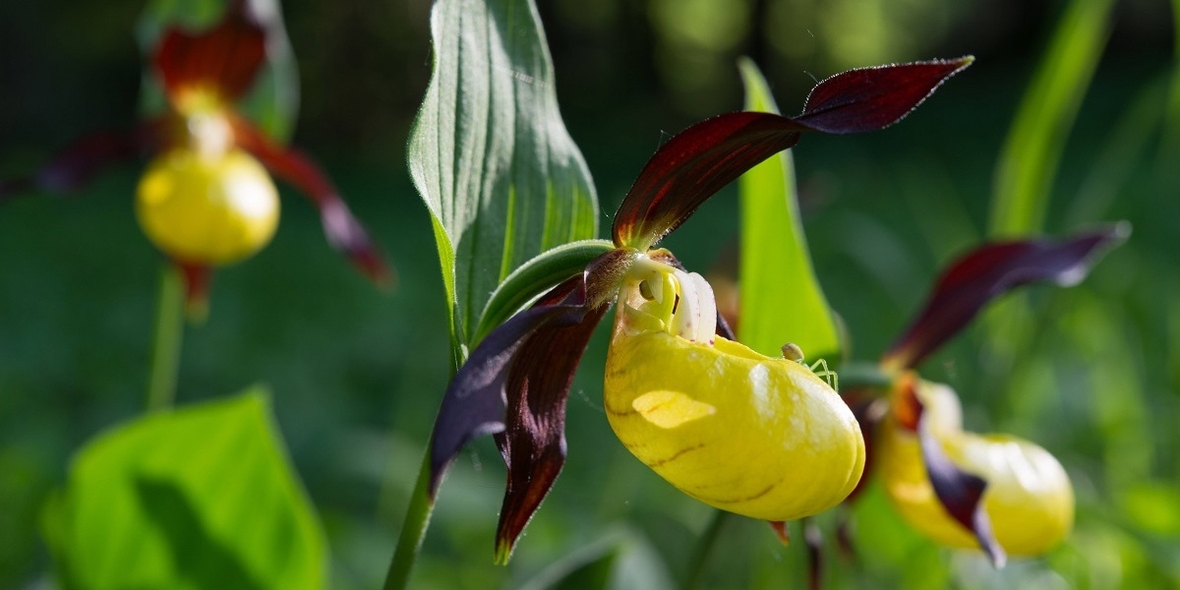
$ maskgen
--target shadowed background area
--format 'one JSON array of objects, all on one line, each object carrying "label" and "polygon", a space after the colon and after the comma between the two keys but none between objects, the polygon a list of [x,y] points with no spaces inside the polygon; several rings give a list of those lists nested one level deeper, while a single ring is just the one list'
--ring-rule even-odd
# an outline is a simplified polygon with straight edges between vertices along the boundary
[{"label": "shadowed background area", "polygon": [[[664,138],[700,118],[741,107],[741,86],[734,60],[748,54],[762,66],[783,111],[797,112],[814,81],[850,67],[973,54],[978,60],[910,118],[884,133],[844,138],[808,137],[795,152],[806,229],[824,289],[853,336],[852,358],[874,360],[919,306],[938,267],[984,238],[995,165],[1009,125],[1065,2],[1009,0],[538,0],[552,51],[562,112],[595,177],[604,214],[601,229],[644,162]],[[1180,431],[1180,264],[1171,253],[1180,231],[1175,177],[1165,173],[1180,154],[1159,137],[1178,109],[1153,111],[1174,70],[1171,6],[1162,0],[1126,0],[1114,10],[1113,31],[1068,142],[1052,193],[1046,229],[1059,234],[1102,220],[1130,219],[1136,233],[1077,289],[1031,291],[1031,316],[993,314],[930,360],[922,372],[959,390],[970,430],[1011,432],[1036,440],[1061,459],[1079,492],[1078,528],[1070,542],[1043,560],[1013,563],[997,574],[980,558],[941,550],[917,537],[871,492],[857,511],[859,567],[831,559],[836,585],[924,587],[1173,587],[1180,583]],[[274,242],[254,258],[216,274],[207,324],[186,330],[177,402],[221,397],[262,381],[270,385],[283,437],[329,535],[333,588],[375,588],[381,579],[447,375],[446,313],[429,219],[405,172],[406,136],[430,75],[429,2],[422,0],[291,1],[282,6],[300,72],[301,102],[294,143],[318,158],[399,271],[394,292],[378,293],[325,244],[314,209],[288,186],[283,188],[283,219]],[[62,483],[71,453],[99,431],[141,412],[159,257],[138,229],[131,206],[140,163],[107,173],[75,197],[32,194],[0,205],[0,587],[25,588],[47,579],[51,564],[36,529],[46,493]],[[568,465],[507,569],[491,566],[493,532],[503,487],[501,460],[487,440],[461,456],[444,490],[414,581],[415,588],[538,585],[558,567],[580,572],[583,587],[600,587],[627,567],[658,579],[687,567],[685,541],[700,533],[709,512],[644,469],[612,436],[602,411],[601,380],[606,329],[598,330],[570,399]],[[4,3],[0,25],[0,179],[26,173],[71,139],[87,131],[123,126],[135,118],[141,63],[132,33],[141,1]],[[708,587],[803,587],[804,549],[780,546],[762,523],[742,520],[723,530]],[[704,272],[731,254],[737,225],[736,199],[722,194],[667,242],[688,268]],[[163,489],[154,505],[162,522],[186,527],[183,498]]]}]

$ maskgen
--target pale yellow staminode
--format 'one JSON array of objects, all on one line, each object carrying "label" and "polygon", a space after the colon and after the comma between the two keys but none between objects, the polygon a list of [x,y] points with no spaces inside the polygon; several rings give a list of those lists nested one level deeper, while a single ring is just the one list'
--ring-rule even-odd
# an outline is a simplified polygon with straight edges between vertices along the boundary
[{"label": "pale yellow staminode", "polygon": [[233,148],[218,154],[215,150],[200,151],[188,148],[177,148],[161,154],[150,163],[138,186],[136,212],[140,225],[152,243],[171,258],[179,261],[212,265],[224,265],[249,257],[268,243],[273,236],[278,223],[279,205],[277,190],[264,167],[246,152]]},{"label": "pale yellow staminode", "polygon": [[775,521],[794,520],[836,506],[854,489],[863,472],[865,451],[861,432],[853,414],[829,385],[797,361],[763,356],[736,342],[714,335],[716,315],[711,288],[704,279],[643,258],[636,264],[622,288],[606,369],[604,396],[609,422],[622,443],[637,457],[678,489],[714,507],[759,519]]},{"label": "pale yellow staminode", "polygon": [[[925,424],[953,463],[962,470],[985,479],[988,483],[983,500],[997,542],[1012,556],[1032,556],[1042,554],[1063,540],[1072,528],[1074,513],[1073,490],[1064,468],[1051,454],[1035,444],[1013,436],[1000,434],[979,435],[961,430],[961,409],[954,390],[944,385],[921,381],[915,389],[925,411]],[[878,463],[887,494],[906,521],[917,530],[943,545],[964,548],[979,548],[976,539],[967,529],[949,516],[937,499],[927,476],[916,433],[902,429],[891,417],[886,419],[879,437]]]}]

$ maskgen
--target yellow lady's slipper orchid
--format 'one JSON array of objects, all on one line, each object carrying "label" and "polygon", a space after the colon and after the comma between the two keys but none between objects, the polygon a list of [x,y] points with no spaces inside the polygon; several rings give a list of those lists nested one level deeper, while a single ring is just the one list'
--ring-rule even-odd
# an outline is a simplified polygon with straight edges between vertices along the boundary
[{"label": "yellow lady's slipper orchid", "polygon": [[81,137],[31,176],[0,182],[0,200],[32,188],[62,193],[79,189],[106,166],[142,155],[152,157],[137,189],[136,215],[148,239],[183,272],[189,313],[202,314],[212,267],[243,261],[270,242],[278,222],[279,202],[272,175],[290,183],[308,196],[318,208],[327,240],[377,284],[388,284],[393,275],[329,178],[306,155],[282,143],[247,117],[241,101],[254,87],[284,35],[278,11],[263,10],[255,1],[227,0],[219,20],[196,30],[177,20],[165,21],[149,49],[151,77],[144,84],[148,95],[158,92],[165,99],[160,107],[151,106],[144,121],[127,131],[107,131]]},{"label": "yellow lady's slipper orchid", "polygon": [[764,356],[743,345],[715,335],[716,314],[712,290],[702,277],[645,259],[634,267],[621,289],[617,314],[606,365],[604,396],[608,419],[619,440],[638,458],[681,491],[716,508],[768,521],[788,521],[815,514],[840,503],[855,487],[864,469],[865,445],[855,417],[831,386],[798,361]]},{"label": "yellow lady's slipper orchid", "polygon": [[616,212],[611,232],[613,247],[585,259],[554,249],[525,266],[537,281],[508,299],[535,303],[502,320],[479,341],[449,384],[432,433],[429,492],[433,497],[449,464],[472,438],[492,434],[504,459],[508,478],[496,536],[496,561],[506,562],[521,532],[559,475],[566,455],[565,410],[574,373],[595,327],[610,306],[619,303],[604,379],[604,403],[613,430],[634,455],[683,492],[723,510],[773,522],[782,536],[782,524],[835,506],[854,490],[865,467],[866,447],[855,416],[830,385],[802,364],[798,348],[785,348],[785,358],[768,358],[732,340],[730,328],[718,319],[714,293],[702,276],[685,272],[669,251],[653,248],[720,189],[773,154],[796,145],[804,133],[858,133],[884,128],[900,120],[947,79],[971,63],[971,57],[855,70],[826,79],[810,93],[802,114],[794,119],[770,113],[746,112],[724,114],[698,123],[667,140],[648,161]]},{"label": "yellow lady's slipper orchid", "polygon": [[[1030,556],[1042,554],[1064,539],[1072,528],[1074,513],[1074,495],[1068,476],[1059,462],[1043,448],[1017,437],[1001,434],[980,435],[962,431],[960,404],[953,390],[945,385],[921,381],[913,388],[924,409],[922,424],[955,466],[967,473],[983,478],[988,484],[982,499],[995,539],[1010,556]],[[978,548],[978,541],[974,534],[950,516],[938,499],[926,471],[918,434],[905,428],[892,415],[883,422],[880,438],[879,466],[887,495],[903,517],[918,530],[943,545],[964,548]]]}]

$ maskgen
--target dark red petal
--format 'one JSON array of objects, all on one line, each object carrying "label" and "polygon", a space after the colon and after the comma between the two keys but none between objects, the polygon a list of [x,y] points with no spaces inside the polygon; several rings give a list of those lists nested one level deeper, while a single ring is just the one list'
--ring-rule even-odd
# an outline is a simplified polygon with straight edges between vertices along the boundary
[{"label": "dark red petal", "polygon": [[529,336],[545,325],[570,314],[577,315],[584,312],[580,296],[582,277],[578,276],[567,280],[550,291],[534,306],[515,315],[492,331],[473,351],[448,386],[433,429],[431,455],[431,495],[435,492],[446,468],[464,445],[475,437],[504,431],[507,406],[505,389],[510,368],[519,348]]},{"label": "dark red petal", "polygon": [[31,190],[39,190],[55,193],[69,193],[82,188],[101,172],[110,166],[133,159],[144,152],[159,148],[165,140],[164,134],[165,124],[162,120],[151,120],[130,131],[101,131],[82,136],[59,152],[32,177],[10,180],[0,184],[0,199]]},{"label": "dark red petal", "polygon": [[521,346],[508,373],[506,429],[495,437],[507,467],[507,485],[497,530],[495,558],[498,563],[507,563],[517,539],[553,484],[564,463],[566,448],[564,432],[567,400],[576,369],[593,332],[608,307],[604,305],[584,311],[585,315],[576,323],[556,321],[543,326],[527,338]]},{"label": "dark red petal", "polygon": [[988,556],[996,567],[1002,567],[1006,560],[1006,554],[995,538],[982,499],[988,483],[983,478],[960,470],[949,458],[936,438],[926,427],[922,419],[923,407],[914,389],[918,384],[918,379],[911,373],[899,379],[894,398],[894,407],[912,408],[917,414],[898,418],[900,428],[916,432],[920,445],[923,463],[929,480],[939,501],[950,516],[974,535],[981,548]]},{"label": "dark red petal", "polygon": [[616,245],[633,247],[640,250],[648,249],[686,220],[698,207],[722,188],[771,155],[795,145],[805,127],[788,118],[768,113],[742,112],[721,115],[698,123],[679,133],[658,149],[644,167],[616,213],[613,229],[613,238]]},{"label": "dark red petal", "polygon": [[1130,234],[1130,224],[1120,223],[1079,234],[1063,241],[1045,240],[1029,240],[993,243],[985,245],[961,258],[950,266],[938,280],[925,306],[908,328],[883,357],[882,364],[894,368],[906,368],[915,366],[965,326],[992,299],[1018,286],[1036,282],[1050,282],[1062,286],[1071,286],[1081,281],[1106,251],[1122,243]]},{"label": "dark red petal", "polygon": [[784,521],[767,521],[768,524],[781,544],[788,547],[790,543],[789,531],[787,527],[787,523]]},{"label": "dark red petal", "polygon": [[993,535],[989,519],[982,501],[982,497],[987,488],[987,482],[981,478],[958,469],[949,459],[934,436],[920,425],[918,432],[924,465],[929,479],[938,499],[949,515],[969,530],[975,537],[981,548],[997,568],[1002,567],[1006,560],[1006,554]]},{"label": "dark red petal", "polygon": [[353,215],[333,184],[314,162],[300,151],[280,145],[272,140],[244,119],[236,116],[233,120],[234,138],[237,145],[254,155],[274,175],[292,184],[311,199],[318,208],[327,240],[337,250],[342,252],[367,276],[379,285],[386,285],[393,281],[393,272],[376,248],[362,225]]},{"label": "dark red petal", "polygon": [[954,61],[925,62],[851,71],[829,78],[814,89],[801,116],[795,119],[767,113],[746,112],[725,114],[700,122],[679,133],[658,149],[641,172],[616,214],[612,234],[615,245],[646,250],[684,222],[698,207],[722,188],[771,155],[794,146],[799,141],[801,132],[812,131],[843,134],[875,130],[891,125],[921,103],[943,80],[970,63],[970,57]]},{"label": "dark red petal", "polygon": [[202,264],[182,262],[174,262],[182,273],[184,281],[184,300],[185,314],[189,321],[195,323],[202,323],[207,317],[209,292],[213,270],[208,266]]},{"label": "dark red petal", "polygon": [[181,89],[197,87],[216,90],[222,100],[233,101],[248,91],[264,61],[266,52],[266,31],[249,9],[245,0],[232,0],[226,8],[222,20],[214,27],[205,31],[192,33],[175,26],[165,31],[156,48],[153,62],[169,97],[174,103]]},{"label": "dark red petal", "polygon": [[954,60],[939,60],[857,69],[837,74],[819,83],[809,95],[803,112],[796,120],[815,130],[833,134],[847,134],[879,130],[898,122],[919,105],[946,80],[972,63],[973,57],[967,56]]}]

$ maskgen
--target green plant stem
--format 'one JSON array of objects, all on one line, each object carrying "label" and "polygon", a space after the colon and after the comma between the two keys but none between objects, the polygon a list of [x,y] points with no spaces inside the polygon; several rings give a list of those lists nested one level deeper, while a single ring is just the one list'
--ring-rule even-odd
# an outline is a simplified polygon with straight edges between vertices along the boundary
[{"label": "green plant stem", "polygon": [[720,510],[715,510],[711,519],[694,550],[691,562],[687,565],[690,569],[684,585],[685,590],[693,590],[702,587],[709,557],[717,543],[720,533],[724,526],[734,514]]},{"label": "green plant stem", "polygon": [[[426,533],[434,507],[434,499],[429,493],[431,470],[430,452],[433,437],[427,439],[424,455],[406,513],[395,551],[389,567],[383,587],[384,590],[400,590],[406,588],[412,570]],[[456,331],[452,325],[451,371],[449,379],[453,377],[466,359],[465,351],[455,337]]]},{"label": "green plant stem", "polygon": [[407,586],[410,574],[415,562],[431,518],[434,502],[429,493],[430,477],[430,440],[427,446],[398,540],[397,546],[389,567],[383,588],[387,590],[400,590]]},{"label": "green plant stem", "polygon": [[837,370],[841,391],[846,391],[853,388],[865,386],[872,387],[889,387],[893,382],[895,375],[883,370],[877,363],[861,362],[847,362]]},{"label": "green plant stem", "polygon": [[147,397],[147,411],[154,412],[170,408],[174,401],[184,324],[183,278],[179,270],[171,264],[167,264],[161,273],[153,333],[153,341],[149,367]]}]

